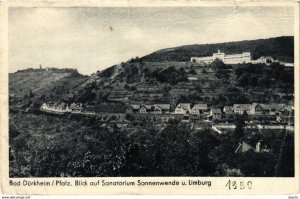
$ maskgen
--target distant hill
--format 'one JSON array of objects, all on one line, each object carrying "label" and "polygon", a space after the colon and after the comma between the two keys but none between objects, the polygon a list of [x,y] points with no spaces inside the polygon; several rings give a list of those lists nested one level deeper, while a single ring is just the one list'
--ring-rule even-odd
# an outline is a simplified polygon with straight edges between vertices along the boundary
[{"label": "distant hill", "polygon": [[189,45],[171,48],[165,49],[160,50],[140,58],[141,61],[157,62],[166,61],[189,61],[191,57],[196,56],[210,56],[219,49],[227,54],[239,53],[244,52],[251,52],[253,60],[263,56],[270,56],[281,61],[288,62],[294,62],[294,37],[290,36],[284,36],[282,37],[270,38],[268,39],[250,40],[234,42],[221,43],[215,44],[201,44]]},{"label": "distant hill", "polygon": [[[14,95],[14,99],[19,98],[19,102],[28,95],[32,94],[41,101],[52,100],[70,102],[76,101],[81,102],[101,103],[106,102],[112,90],[125,90],[134,91],[137,89],[142,89],[143,85],[157,85],[157,89],[168,88],[169,85],[184,84],[187,82],[188,76],[196,74],[193,64],[188,62],[192,56],[210,56],[218,49],[228,54],[235,53],[239,53],[247,51],[252,53],[253,59],[263,56],[271,56],[281,61],[288,62],[293,62],[294,41],[294,37],[280,37],[274,38],[249,41],[230,42],[217,44],[195,45],[191,45],[165,49],[160,50],[140,58],[133,59],[124,63],[114,65],[104,70],[96,72],[88,77],[80,74],[74,69],[53,69],[49,70],[41,69],[28,69],[9,74],[9,93]],[[203,88],[215,83],[219,80],[214,76],[214,73],[205,74],[199,69],[195,68],[202,82]]]},{"label": "distant hill", "polygon": [[78,73],[76,69],[59,69],[53,68],[49,70],[43,69],[34,69],[30,68],[12,73],[9,74],[9,94],[13,94],[15,98],[22,98],[32,92],[35,96],[39,96],[43,95],[47,96],[54,95],[60,96],[65,93],[73,89],[77,86],[81,84],[88,79],[88,76],[84,76]]}]

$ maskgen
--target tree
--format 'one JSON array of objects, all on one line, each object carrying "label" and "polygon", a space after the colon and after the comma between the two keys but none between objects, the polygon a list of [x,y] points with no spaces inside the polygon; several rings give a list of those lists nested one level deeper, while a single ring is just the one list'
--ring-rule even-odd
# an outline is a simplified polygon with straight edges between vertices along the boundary
[{"label": "tree", "polygon": [[229,77],[229,72],[226,70],[220,69],[216,69],[216,70],[215,74],[218,79],[223,79],[221,78],[228,79]]},{"label": "tree", "polygon": [[265,153],[257,153],[252,150],[250,150],[246,152],[238,155],[238,165],[241,169],[243,174],[244,172],[245,176],[247,176],[252,177],[250,176],[261,177],[267,176],[272,177],[274,170],[274,165],[275,163],[273,158],[267,154]]},{"label": "tree", "polygon": [[163,89],[165,93],[169,92],[171,89],[171,87],[169,86],[164,86]]},{"label": "tree", "polygon": [[167,82],[165,83],[175,84],[182,81],[187,81],[187,75],[184,68],[180,68],[178,71],[174,66],[171,66],[166,69],[162,70],[161,69],[157,69],[150,73],[146,74],[144,74],[148,77],[154,78],[161,82]]},{"label": "tree", "polygon": [[28,97],[29,95],[29,98],[33,98],[34,96],[34,94],[31,88],[29,91]]},{"label": "tree", "polygon": [[188,175],[197,176],[202,176],[209,175],[212,168],[208,156],[209,147],[215,147],[214,138],[212,138],[210,133],[201,132],[201,133],[192,134],[190,129],[184,125],[177,124],[169,125],[158,134],[157,135],[155,164],[160,176],[190,176]]},{"label": "tree", "polygon": [[264,88],[269,88],[270,86],[270,77],[269,79],[268,75],[264,74],[263,76],[259,77],[258,82],[258,86]]},{"label": "tree", "polygon": [[100,77],[107,78],[111,77],[114,72],[115,68],[115,66],[111,66],[113,67],[110,67],[96,74]]},{"label": "tree", "polygon": [[196,92],[199,93],[203,93],[203,92],[202,88],[200,84],[196,84],[195,87]]},{"label": "tree", "polygon": [[195,70],[193,69],[192,68],[189,72],[189,74],[196,75],[197,74]]},{"label": "tree", "polygon": [[129,113],[126,113],[125,118],[130,121],[133,121],[135,119],[133,115]]},{"label": "tree", "polygon": [[225,68],[225,65],[222,60],[216,59],[211,63],[211,67],[215,70],[221,69],[221,70]]},{"label": "tree", "polygon": [[244,134],[244,129],[243,129],[245,125],[245,123],[244,118],[238,115],[236,115],[235,118],[234,123],[236,127],[234,131],[234,133],[235,137],[240,138],[242,138]]},{"label": "tree", "polygon": [[240,86],[245,87],[249,85],[249,74],[244,73],[238,78],[238,82]]}]

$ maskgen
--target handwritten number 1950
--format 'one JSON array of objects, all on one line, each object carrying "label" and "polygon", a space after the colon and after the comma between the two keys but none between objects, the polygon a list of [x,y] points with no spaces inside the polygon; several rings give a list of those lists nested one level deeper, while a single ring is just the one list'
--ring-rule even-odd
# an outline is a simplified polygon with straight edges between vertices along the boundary
[{"label": "handwritten number 1950", "polygon": [[234,181],[229,180],[226,184],[225,187],[227,187],[229,190],[234,189],[241,189],[239,190],[248,189],[252,189],[252,181],[246,181],[248,182],[242,181],[238,181],[240,182]]}]

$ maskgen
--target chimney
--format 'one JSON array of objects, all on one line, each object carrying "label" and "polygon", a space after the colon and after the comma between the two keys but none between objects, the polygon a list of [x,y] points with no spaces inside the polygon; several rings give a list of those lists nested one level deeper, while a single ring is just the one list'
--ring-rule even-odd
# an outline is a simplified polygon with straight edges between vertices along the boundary
[{"label": "chimney", "polygon": [[261,141],[258,141],[256,145],[256,147],[255,151],[259,153],[260,151],[261,153]]}]

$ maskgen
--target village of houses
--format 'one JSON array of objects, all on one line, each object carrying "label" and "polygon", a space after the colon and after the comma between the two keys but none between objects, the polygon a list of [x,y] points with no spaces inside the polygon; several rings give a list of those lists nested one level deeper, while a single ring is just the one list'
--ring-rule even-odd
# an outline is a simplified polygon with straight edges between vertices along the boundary
[{"label": "village of houses", "polygon": [[[190,123],[192,129],[200,129],[209,126],[217,133],[222,134],[223,130],[236,128],[232,121],[234,114],[243,114],[247,113],[251,119],[245,128],[268,129],[284,129],[293,131],[293,125],[291,122],[291,115],[293,115],[293,108],[291,105],[281,104],[261,104],[257,103],[249,104],[235,104],[232,106],[224,106],[223,109],[211,107],[208,107],[207,104],[201,104],[179,103],[172,111],[169,104],[154,104],[150,105],[132,104],[128,106],[114,105],[118,107],[112,107],[112,105],[106,104],[91,106],[85,106],[80,103],[73,103],[69,105],[64,103],[44,103],[41,107],[42,111],[58,114],[67,114],[96,115],[104,121],[113,120],[118,121],[122,121],[126,119],[126,114],[132,114],[137,119],[149,119],[155,122],[167,122],[171,119],[178,119],[183,122]],[[262,118],[272,119],[270,123],[266,124],[260,123]]]},{"label": "village of houses", "polygon": [[[53,102],[47,103],[43,103],[40,109],[42,111],[55,114],[71,114],[91,116],[96,116],[103,121],[114,121],[124,128],[128,127],[132,124],[128,121],[127,115],[131,115],[136,120],[146,119],[155,122],[161,127],[171,119],[177,119],[182,122],[190,124],[191,128],[197,130],[205,128],[210,128],[219,135],[224,134],[229,131],[233,131],[236,127],[233,119],[236,114],[240,115],[247,114],[250,120],[246,121],[246,129],[255,129],[259,130],[268,129],[278,130],[285,129],[291,132],[294,130],[293,122],[294,108],[292,104],[276,103],[231,104],[231,106],[217,107],[209,106],[205,103],[179,103],[174,105],[174,103],[149,103],[149,98],[163,98],[163,94],[158,92],[154,92],[157,87],[156,85],[147,85],[140,88],[137,85],[137,89],[146,89],[148,92],[154,90],[148,94],[139,94],[132,91],[112,90],[109,96],[109,100],[116,103],[92,105],[87,105],[74,102],[70,104]],[[227,55],[219,51],[210,57],[191,57],[191,63],[196,62],[205,65],[210,64],[214,59],[219,59],[228,64],[249,63],[249,62],[258,63],[263,63],[268,64],[275,61],[272,57],[262,57],[257,60],[251,60],[251,53],[246,53],[231,55]],[[187,91],[189,89],[176,84],[173,89],[174,91],[176,86],[180,92],[183,90]],[[286,63],[289,68],[291,64]],[[138,98],[139,101],[133,100]]]}]

